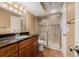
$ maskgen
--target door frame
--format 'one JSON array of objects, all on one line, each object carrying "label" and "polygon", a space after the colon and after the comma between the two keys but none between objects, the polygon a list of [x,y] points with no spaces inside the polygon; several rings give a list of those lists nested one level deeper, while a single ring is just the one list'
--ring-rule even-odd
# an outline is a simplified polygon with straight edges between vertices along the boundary
[{"label": "door frame", "polygon": [[[79,2],[75,2],[75,46],[78,45],[79,47]],[[75,52],[74,56],[78,56],[78,55],[75,51],[74,54]]]}]

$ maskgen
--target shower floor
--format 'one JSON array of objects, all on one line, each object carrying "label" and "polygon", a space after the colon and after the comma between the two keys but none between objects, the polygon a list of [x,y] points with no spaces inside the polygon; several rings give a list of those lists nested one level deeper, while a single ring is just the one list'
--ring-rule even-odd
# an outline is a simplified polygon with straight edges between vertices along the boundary
[{"label": "shower floor", "polygon": [[60,48],[60,44],[57,40],[57,42],[48,42],[48,47],[52,49],[62,49]]}]

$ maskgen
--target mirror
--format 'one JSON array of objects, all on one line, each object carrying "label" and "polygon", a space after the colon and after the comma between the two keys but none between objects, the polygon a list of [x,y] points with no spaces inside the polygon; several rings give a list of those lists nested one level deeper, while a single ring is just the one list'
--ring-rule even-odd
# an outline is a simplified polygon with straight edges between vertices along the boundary
[{"label": "mirror", "polygon": [[21,32],[25,32],[26,30],[26,17],[22,15],[23,16],[19,16],[15,14],[11,13],[10,12],[5,10],[1,8],[0,9],[0,33],[10,33]]}]

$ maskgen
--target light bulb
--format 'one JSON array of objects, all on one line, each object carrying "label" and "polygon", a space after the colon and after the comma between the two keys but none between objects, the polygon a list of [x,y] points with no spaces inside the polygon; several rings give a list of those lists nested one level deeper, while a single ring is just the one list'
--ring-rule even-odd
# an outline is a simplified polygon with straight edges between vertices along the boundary
[{"label": "light bulb", "polygon": [[14,4],[14,7],[18,8],[18,5],[16,4]]},{"label": "light bulb", "polygon": [[26,10],[23,10],[24,13],[26,13]]},{"label": "light bulb", "polygon": [[21,6],[20,8],[21,12],[23,9]]}]

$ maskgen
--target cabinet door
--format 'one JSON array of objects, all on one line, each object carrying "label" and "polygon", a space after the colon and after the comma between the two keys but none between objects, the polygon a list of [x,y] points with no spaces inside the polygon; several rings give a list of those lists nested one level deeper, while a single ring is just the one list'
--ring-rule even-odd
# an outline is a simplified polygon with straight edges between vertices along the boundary
[{"label": "cabinet door", "polygon": [[19,51],[19,56],[22,57],[32,57],[34,55],[33,52],[33,45],[31,44],[23,48]]},{"label": "cabinet door", "polygon": [[31,51],[32,53],[31,49],[31,45],[29,45],[23,48],[19,51],[19,56],[22,57],[28,57],[32,56]]},{"label": "cabinet door", "polygon": [[[31,41],[29,41],[29,44],[27,42],[26,45],[25,44],[23,44],[24,42],[20,44],[19,47],[22,47],[22,48],[19,49],[19,55],[20,57],[33,57],[33,56],[37,56],[37,53],[38,53],[38,39],[36,37],[28,39]],[[28,44],[28,45],[27,44]],[[24,46],[23,45],[24,45]],[[23,46],[23,47],[22,46]]]},{"label": "cabinet door", "polygon": [[11,55],[8,57],[18,57],[18,52],[16,52]]},{"label": "cabinet door", "polygon": [[0,49],[0,57],[7,57],[15,53],[18,53],[18,44],[16,43],[17,44],[13,44],[9,46],[3,47],[5,48]]},{"label": "cabinet door", "polygon": [[28,45],[25,49],[25,47],[20,50],[19,52],[19,56],[22,57],[26,57],[27,56],[28,58],[29,54],[29,47]]},{"label": "cabinet door", "polygon": [[34,45],[34,56],[37,56],[38,52],[38,40],[39,39],[35,38]]}]

